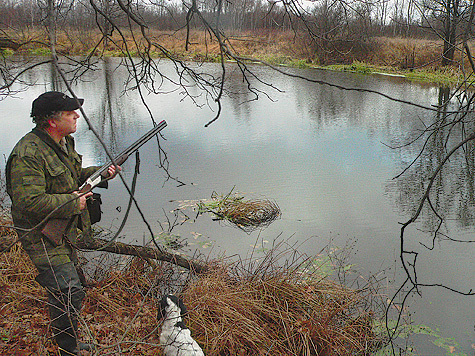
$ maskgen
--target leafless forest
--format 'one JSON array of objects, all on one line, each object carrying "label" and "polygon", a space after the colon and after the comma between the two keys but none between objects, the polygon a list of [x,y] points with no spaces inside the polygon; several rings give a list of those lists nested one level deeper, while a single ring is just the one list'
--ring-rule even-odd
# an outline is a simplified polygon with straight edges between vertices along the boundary
[{"label": "leafless forest", "polygon": [[[353,60],[371,60],[371,53],[376,51],[381,44],[370,40],[376,38],[399,38],[437,41],[438,57],[436,63],[443,65],[454,64],[454,60],[460,60],[467,49],[464,44],[470,41],[473,34],[471,7],[469,2],[456,0],[431,1],[421,0],[393,0],[312,1],[278,0],[274,1],[248,0],[225,1],[219,0],[192,1],[140,0],[132,1],[94,0],[87,1],[3,0],[0,4],[2,38],[0,46],[16,49],[30,45],[48,42],[48,37],[41,31],[47,27],[57,33],[59,45],[68,40],[75,42],[67,50],[89,51],[93,49],[110,48],[116,34],[126,37],[129,42],[134,40],[132,33],[128,34],[126,29],[134,29],[150,36],[142,42],[152,41],[152,34],[165,33],[172,37],[181,31],[187,31],[186,38],[178,37],[183,49],[187,50],[196,43],[190,35],[191,31],[203,31],[210,36],[199,41],[205,46],[215,40],[219,42],[224,57],[232,57],[245,46],[251,47],[252,39],[280,38],[278,34],[291,33],[286,37],[282,37],[280,41],[293,42],[295,47],[300,47],[299,57],[318,64],[347,63]],[[426,60],[414,58],[421,48],[411,44],[402,54],[405,58],[398,63],[385,63],[405,68],[433,65]],[[157,47],[161,50],[169,50],[161,42],[168,43],[162,36]],[[99,33],[103,36],[99,39],[90,37]],[[141,43],[145,48],[155,43]],[[231,41],[237,37],[241,42]],[[123,44],[114,43],[122,49]],[[53,18],[47,14],[54,12]],[[83,45],[78,49],[78,43]]]}]

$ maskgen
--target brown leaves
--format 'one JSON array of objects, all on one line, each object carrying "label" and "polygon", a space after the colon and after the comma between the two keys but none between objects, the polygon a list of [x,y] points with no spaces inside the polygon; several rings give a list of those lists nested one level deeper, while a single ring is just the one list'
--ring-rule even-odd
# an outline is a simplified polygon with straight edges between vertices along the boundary
[{"label": "brown leaves", "polygon": [[[253,268],[234,266],[224,263],[186,284],[181,274],[167,264],[162,265],[134,258],[128,265],[120,270],[111,268],[106,269],[101,280],[95,281],[95,286],[87,291],[80,319],[80,333],[83,341],[91,341],[100,346],[96,355],[126,355],[155,356],[163,354],[159,342],[159,327],[157,317],[157,296],[172,286],[185,285],[181,296],[188,308],[189,316],[185,319],[194,337],[204,350],[206,355],[237,355],[242,356],[271,355],[335,355],[364,354],[377,340],[371,331],[372,315],[364,295],[327,280],[321,275],[313,276],[294,268],[280,269],[271,260]],[[50,337],[48,316],[46,310],[44,291],[34,280],[35,272],[27,256],[18,248],[0,256],[0,285],[2,293],[0,297],[0,355],[25,355],[48,356],[57,354],[57,349]]]},{"label": "brown leaves", "polygon": [[[130,274],[117,271],[110,273],[108,277],[98,283],[96,287],[88,290],[80,317],[80,332],[84,341],[92,341],[100,346],[99,354],[156,356],[161,354],[161,349],[158,344],[156,300],[152,298],[144,298],[137,290],[147,288],[146,283],[150,278],[145,270],[130,269]],[[8,253],[0,254],[0,355],[30,356],[57,356],[58,352],[57,347],[51,338],[50,327],[50,320],[47,310],[45,291],[35,281],[36,270],[20,248],[16,246]]]}]

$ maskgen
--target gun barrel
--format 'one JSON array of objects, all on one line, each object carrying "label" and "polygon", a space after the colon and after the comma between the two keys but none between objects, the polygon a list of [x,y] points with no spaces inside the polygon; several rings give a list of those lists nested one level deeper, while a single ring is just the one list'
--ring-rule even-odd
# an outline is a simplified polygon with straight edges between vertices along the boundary
[{"label": "gun barrel", "polygon": [[157,125],[145,134],[119,154],[115,156],[113,160],[109,160],[96,171],[90,178],[93,182],[100,175],[107,170],[109,166],[113,165],[114,163],[118,165],[122,164],[128,157],[131,154],[137,150],[159,132],[167,126],[165,119]]}]

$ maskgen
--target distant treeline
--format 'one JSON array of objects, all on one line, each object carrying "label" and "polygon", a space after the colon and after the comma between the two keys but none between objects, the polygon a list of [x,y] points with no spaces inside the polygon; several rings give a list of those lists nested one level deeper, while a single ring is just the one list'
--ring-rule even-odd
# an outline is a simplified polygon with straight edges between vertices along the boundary
[{"label": "distant treeline", "polygon": [[[148,0],[124,1],[149,27],[159,30],[174,30],[187,26],[198,29],[203,29],[203,22],[197,18],[196,11],[190,11],[191,6],[195,6],[206,21],[212,26],[219,22],[219,28],[230,31],[283,30],[305,31],[316,39],[328,40],[341,39],[359,39],[372,36],[426,37],[434,31],[427,31],[420,24],[417,16],[403,0],[395,1],[390,3],[383,1],[308,1],[304,3],[293,0],[278,1],[242,0],[222,1],[222,5],[216,0],[198,0],[197,2],[161,0]],[[109,20],[117,26],[128,26],[130,19],[120,8],[116,0],[93,0],[94,8],[89,1],[62,0],[53,2],[60,15],[56,20],[59,26],[69,26],[79,29],[90,29],[99,26],[106,30],[110,25]],[[5,30],[27,28],[44,25],[49,1],[43,0],[1,0],[0,5],[0,28]]]},{"label": "distant treeline", "polygon": [[[395,0],[389,1],[371,0],[188,0],[0,0],[0,36],[16,43],[46,43],[44,35],[31,36],[37,29],[48,28],[49,35],[61,33],[63,43],[68,42],[66,52],[73,53],[78,43],[83,45],[79,52],[95,51],[95,45],[87,41],[88,37],[102,33],[104,48],[113,41],[112,35],[128,28],[129,36],[120,36],[122,43],[134,39],[133,43],[139,46],[134,34],[135,29],[167,32],[166,36],[183,29],[200,31],[209,35],[202,44],[208,53],[209,37],[219,43],[220,50],[227,52],[231,37],[245,34],[248,39],[266,37],[267,42],[278,37],[276,31],[293,34],[287,55],[299,57],[314,63],[325,64],[341,63],[346,64],[356,61],[374,62],[374,57],[378,55],[378,38],[427,39],[441,43],[437,59],[417,51],[414,45],[405,45],[403,59],[395,50],[396,60],[384,61],[384,65],[412,68],[435,63],[443,66],[466,61],[457,57],[469,52],[467,43],[473,38],[473,13],[471,3],[457,0],[428,1],[424,0]],[[186,47],[195,44],[188,36],[192,31],[186,31]],[[160,50],[165,37],[160,37],[157,43]],[[466,52],[460,51],[461,43],[465,43]],[[250,46],[250,40],[242,46]],[[150,43],[149,38],[142,41]],[[130,48],[121,51],[129,52]]]}]

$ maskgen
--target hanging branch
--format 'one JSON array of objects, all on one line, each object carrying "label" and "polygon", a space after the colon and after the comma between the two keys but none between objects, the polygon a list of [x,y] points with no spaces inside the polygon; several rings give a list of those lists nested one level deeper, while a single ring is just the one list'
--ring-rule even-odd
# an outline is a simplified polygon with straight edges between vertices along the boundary
[{"label": "hanging branch", "polygon": [[[439,105],[436,109],[436,119],[433,124],[425,128],[417,138],[409,143],[409,145],[426,135],[423,145],[418,154],[397,178],[399,178],[408,171],[409,167],[413,166],[415,162],[423,159],[423,154],[430,149],[428,145],[430,139],[445,134],[445,139],[439,141],[442,146],[437,148],[445,152],[427,179],[422,196],[419,200],[411,217],[401,225],[399,237],[399,258],[407,278],[395,293],[387,307],[386,318],[387,331],[392,340],[398,328],[404,308],[409,296],[413,293],[421,294],[421,288],[436,287],[461,295],[468,296],[475,296],[475,292],[472,287],[465,290],[452,287],[443,283],[426,283],[418,279],[418,261],[419,253],[407,247],[406,234],[407,228],[417,222],[423,210],[426,205],[438,221],[432,233],[431,245],[420,244],[430,250],[434,249],[436,238],[441,234],[440,230],[445,219],[439,212],[437,206],[432,203],[431,196],[436,180],[441,177],[442,170],[455,155],[461,150],[465,150],[467,144],[475,140],[475,131],[473,127],[473,119],[470,114],[474,112],[473,105],[474,95],[469,93],[465,90],[468,85],[468,77],[456,88],[451,96],[447,95],[443,102],[439,96]],[[471,3],[470,16],[462,43],[472,69],[474,69],[473,60],[467,45],[467,37],[472,25],[474,17],[474,7]],[[390,308],[395,305],[396,297],[402,297],[402,303],[399,307],[396,329],[390,330],[388,325]],[[461,128],[462,138],[453,145],[451,149],[447,149],[450,138],[456,128]],[[447,106],[453,97],[459,99],[459,110],[451,111],[447,110]],[[463,241],[447,238],[451,241],[469,243],[474,241]],[[470,123],[471,132],[467,132],[466,124]],[[433,112],[433,108],[423,108]],[[460,95],[456,95],[458,91]]]},{"label": "hanging branch", "polygon": [[[146,248],[140,248],[136,246],[119,243],[113,240],[109,241],[98,239],[93,239],[82,242],[80,247],[86,249],[100,249],[111,252],[136,256],[144,255],[146,257],[154,258],[171,262],[183,267],[197,271],[201,271],[204,267],[198,263],[191,261],[184,257],[163,251],[156,241],[154,233],[134,196],[135,180],[132,189],[129,188],[120,171],[117,172],[130,197],[131,201],[133,201],[143,221],[147,227],[155,245],[156,249]],[[50,40],[50,47],[52,55],[52,60],[47,62],[52,62],[56,71],[57,72],[73,98],[78,101],[78,99],[59,63],[56,48],[56,30],[55,21],[50,20],[56,18],[55,11],[54,0],[48,0],[48,14],[47,18],[50,19],[47,23],[47,27]],[[81,113],[89,128],[101,144],[110,160],[116,165],[114,158],[92,124],[83,108],[79,107]],[[3,248],[3,250],[11,249],[12,244]],[[35,226],[32,230],[41,225]],[[44,220],[48,220],[48,215]]]},{"label": "hanging branch", "polygon": [[[416,288],[420,286],[442,286],[441,284],[422,284],[417,282],[416,267],[416,261],[418,253],[413,251],[407,250],[405,246],[405,241],[404,234],[406,228],[417,220],[421,213],[426,201],[429,200],[430,193],[433,185],[440,172],[447,162],[458,150],[469,142],[475,139],[475,132],[474,132],[456,145],[449,151],[435,169],[430,178],[426,187],[423,195],[415,212],[408,221],[402,224],[400,232],[400,258],[403,267],[410,281]],[[475,292],[470,291],[466,292],[458,291],[448,287],[444,286],[442,287],[457,292],[464,295],[475,295]],[[407,261],[405,255],[410,255],[414,257],[414,261],[412,264],[412,271],[408,270],[411,263]]]}]

